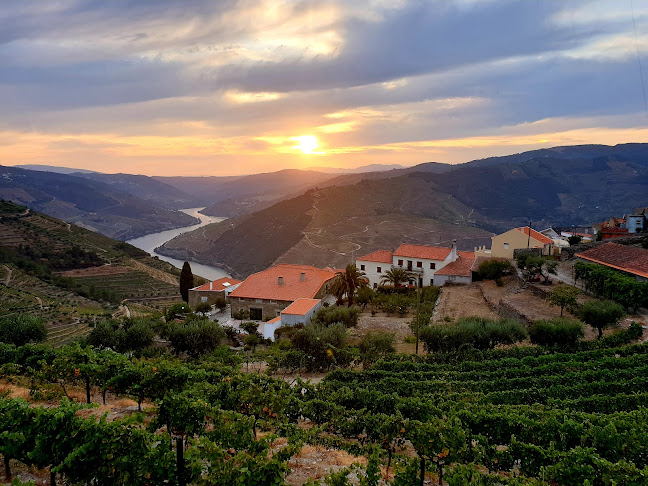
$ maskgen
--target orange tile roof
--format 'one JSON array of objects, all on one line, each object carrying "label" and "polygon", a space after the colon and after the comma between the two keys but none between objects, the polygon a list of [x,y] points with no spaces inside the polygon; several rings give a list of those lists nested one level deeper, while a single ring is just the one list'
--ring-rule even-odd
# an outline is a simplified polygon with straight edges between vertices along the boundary
[{"label": "orange tile roof", "polygon": [[281,321],[281,316],[278,316],[266,322],[268,324],[273,324]]},{"label": "orange tile roof", "polygon": [[416,258],[442,261],[451,253],[451,248],[428,246],[409,244],[401,244],[397,250],[392,255],[409,258]]},{"label": "orange tile roof", "polygon": [[536,240],[544,244],[552,244],[553,240],[535,230],[532,229],[527,226],[515,228],[517,230],[524,233],[525,235],[529,235],[529,232],[531,238]]},{"label": "orange tile roof", "polygon": [[581,253],[577,253],[575,256],[597,263],[601,264],[636,275],[643,277],[648,278],[648,250],[641,248],[610,242],[585,251]]},{"label": "orange tile roof", "polygon": [[[236,289],[229,295],[232,297],[289,301],[294,301],[300,298],[314,298],[327,281],[335,277],[335,272],[320,269],[306,265],[280,264],[265,270],[251,275]],[[279,277],[283,277],[283,285],[278,284]],[[301,273],[305,273],[305,280],[301,281]]]},{"label": "orange tile roof", "polygon": [[472,276],[472,267],[474,262],[474,258],[460,256],[456,261],[450,263],[439,270],[434,274],[437,275],[468,276]]},{"label": "orange tile roof", "polygon": [[357,260],[373,262],[384,263],[392,263],[392,252],[388,250],[377,250],[367,255],[357,258]]},{"label": "orange tile roof", "polygon": [[309,312],[312,308],[320,302],[320,299],[314,299],[300,298],[295,301],[282,311],[282,314],[299,315],[304,315]]},{"label": "orange tile roof", "polygon": [[190,289],[196,291],[222,291],[231,286],[241,283],[239,280],[225,277],[225,278],[218,279],[211,282],[208,282],[200,286]]}]

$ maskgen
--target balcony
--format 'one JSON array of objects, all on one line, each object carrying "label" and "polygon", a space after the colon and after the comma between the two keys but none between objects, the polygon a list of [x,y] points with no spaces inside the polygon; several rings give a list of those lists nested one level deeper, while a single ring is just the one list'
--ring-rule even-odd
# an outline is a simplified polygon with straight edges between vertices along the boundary
[{"label": "balcony", "polygon": [[416,267],[405,265],[392,265],[392,269],[403,269],[411,273],[418,274],[423,274],[425,270],[421,267]]}]

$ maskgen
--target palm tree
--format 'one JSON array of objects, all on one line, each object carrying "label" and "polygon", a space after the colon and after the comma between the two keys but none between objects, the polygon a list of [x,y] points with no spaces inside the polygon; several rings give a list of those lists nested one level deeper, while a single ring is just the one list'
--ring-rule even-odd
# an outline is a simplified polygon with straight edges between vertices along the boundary
[{"label": "palm tree", "polygon": [[412,282],[416,277],[410,273],[406,270],[402,268],[393,268],[385,272],[385,275],[381,279],[381,284],[389,283],[395,287],[399,287],[403,284]]},{"label": "palm tree", "polygon": [[338,272],[331,288],[332,294],[336,296],[338,305],[342,304],[342,298],[346,293],[348,300],[348,307],[352,307],[356,291],[360,288],[368,285],[366,274],[358,269],[355,264],[349,264],[346,267],[344,272]]}]

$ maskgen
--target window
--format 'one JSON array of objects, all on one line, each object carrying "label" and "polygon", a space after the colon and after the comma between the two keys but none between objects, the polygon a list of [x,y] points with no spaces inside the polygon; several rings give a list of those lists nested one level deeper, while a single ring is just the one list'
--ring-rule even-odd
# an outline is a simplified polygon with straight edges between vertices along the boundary
[{"label": "window", "polygon": [[418,261],[417,264],[417,268],[422,268],[423,264],[423,262]]},{"label": "window", "polygon": [[255,302],[258,303],[263,303],[263,299],[255,299]]},{"label": "window", "polygon": [[430,269],[435,269],[436,265],[435,267],[435,263],[430,263]]},{"label": "window", "polygon": [[504,249],[509,249],[509,243],[506,243],[505,241],[504,245]]},{"label": "window", "polygon": [[201,297],[201,301],[202,303],[206,303],[208,299],[206,296],[202,296],[204,297]]},{"label": "window", "polygon": [[376,289],[377,289],[377,283],[373,283],[373,288]]},{"label": "window", "polygon": [[380,273],[382,272],[382,268],[381,267],[377,267],[377,272]]},{"label": "window", "polygon": [[361,264],[361,270],[365,271],[363,270],[365,270],[365,265],[363,264]]},{"label": "window", "polygon": [[401,259],[398,260],[398,265],[401,266],[403,266],[403,260]]}]

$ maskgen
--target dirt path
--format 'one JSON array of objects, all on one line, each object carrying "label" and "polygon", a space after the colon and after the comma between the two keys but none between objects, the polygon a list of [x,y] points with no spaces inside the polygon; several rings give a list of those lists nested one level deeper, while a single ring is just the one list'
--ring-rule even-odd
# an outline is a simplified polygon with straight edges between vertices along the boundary
[{"label": "dirt path", "polygon": [[448,318],[455,322],[460,317],[477,316],[495,319],[499,317],[491,308],[484,299],[482,292],[477,284],[460,286],[445,286],[442,290],[440,299],[434,314],[434,322],[439,323],[443,322]]}]

